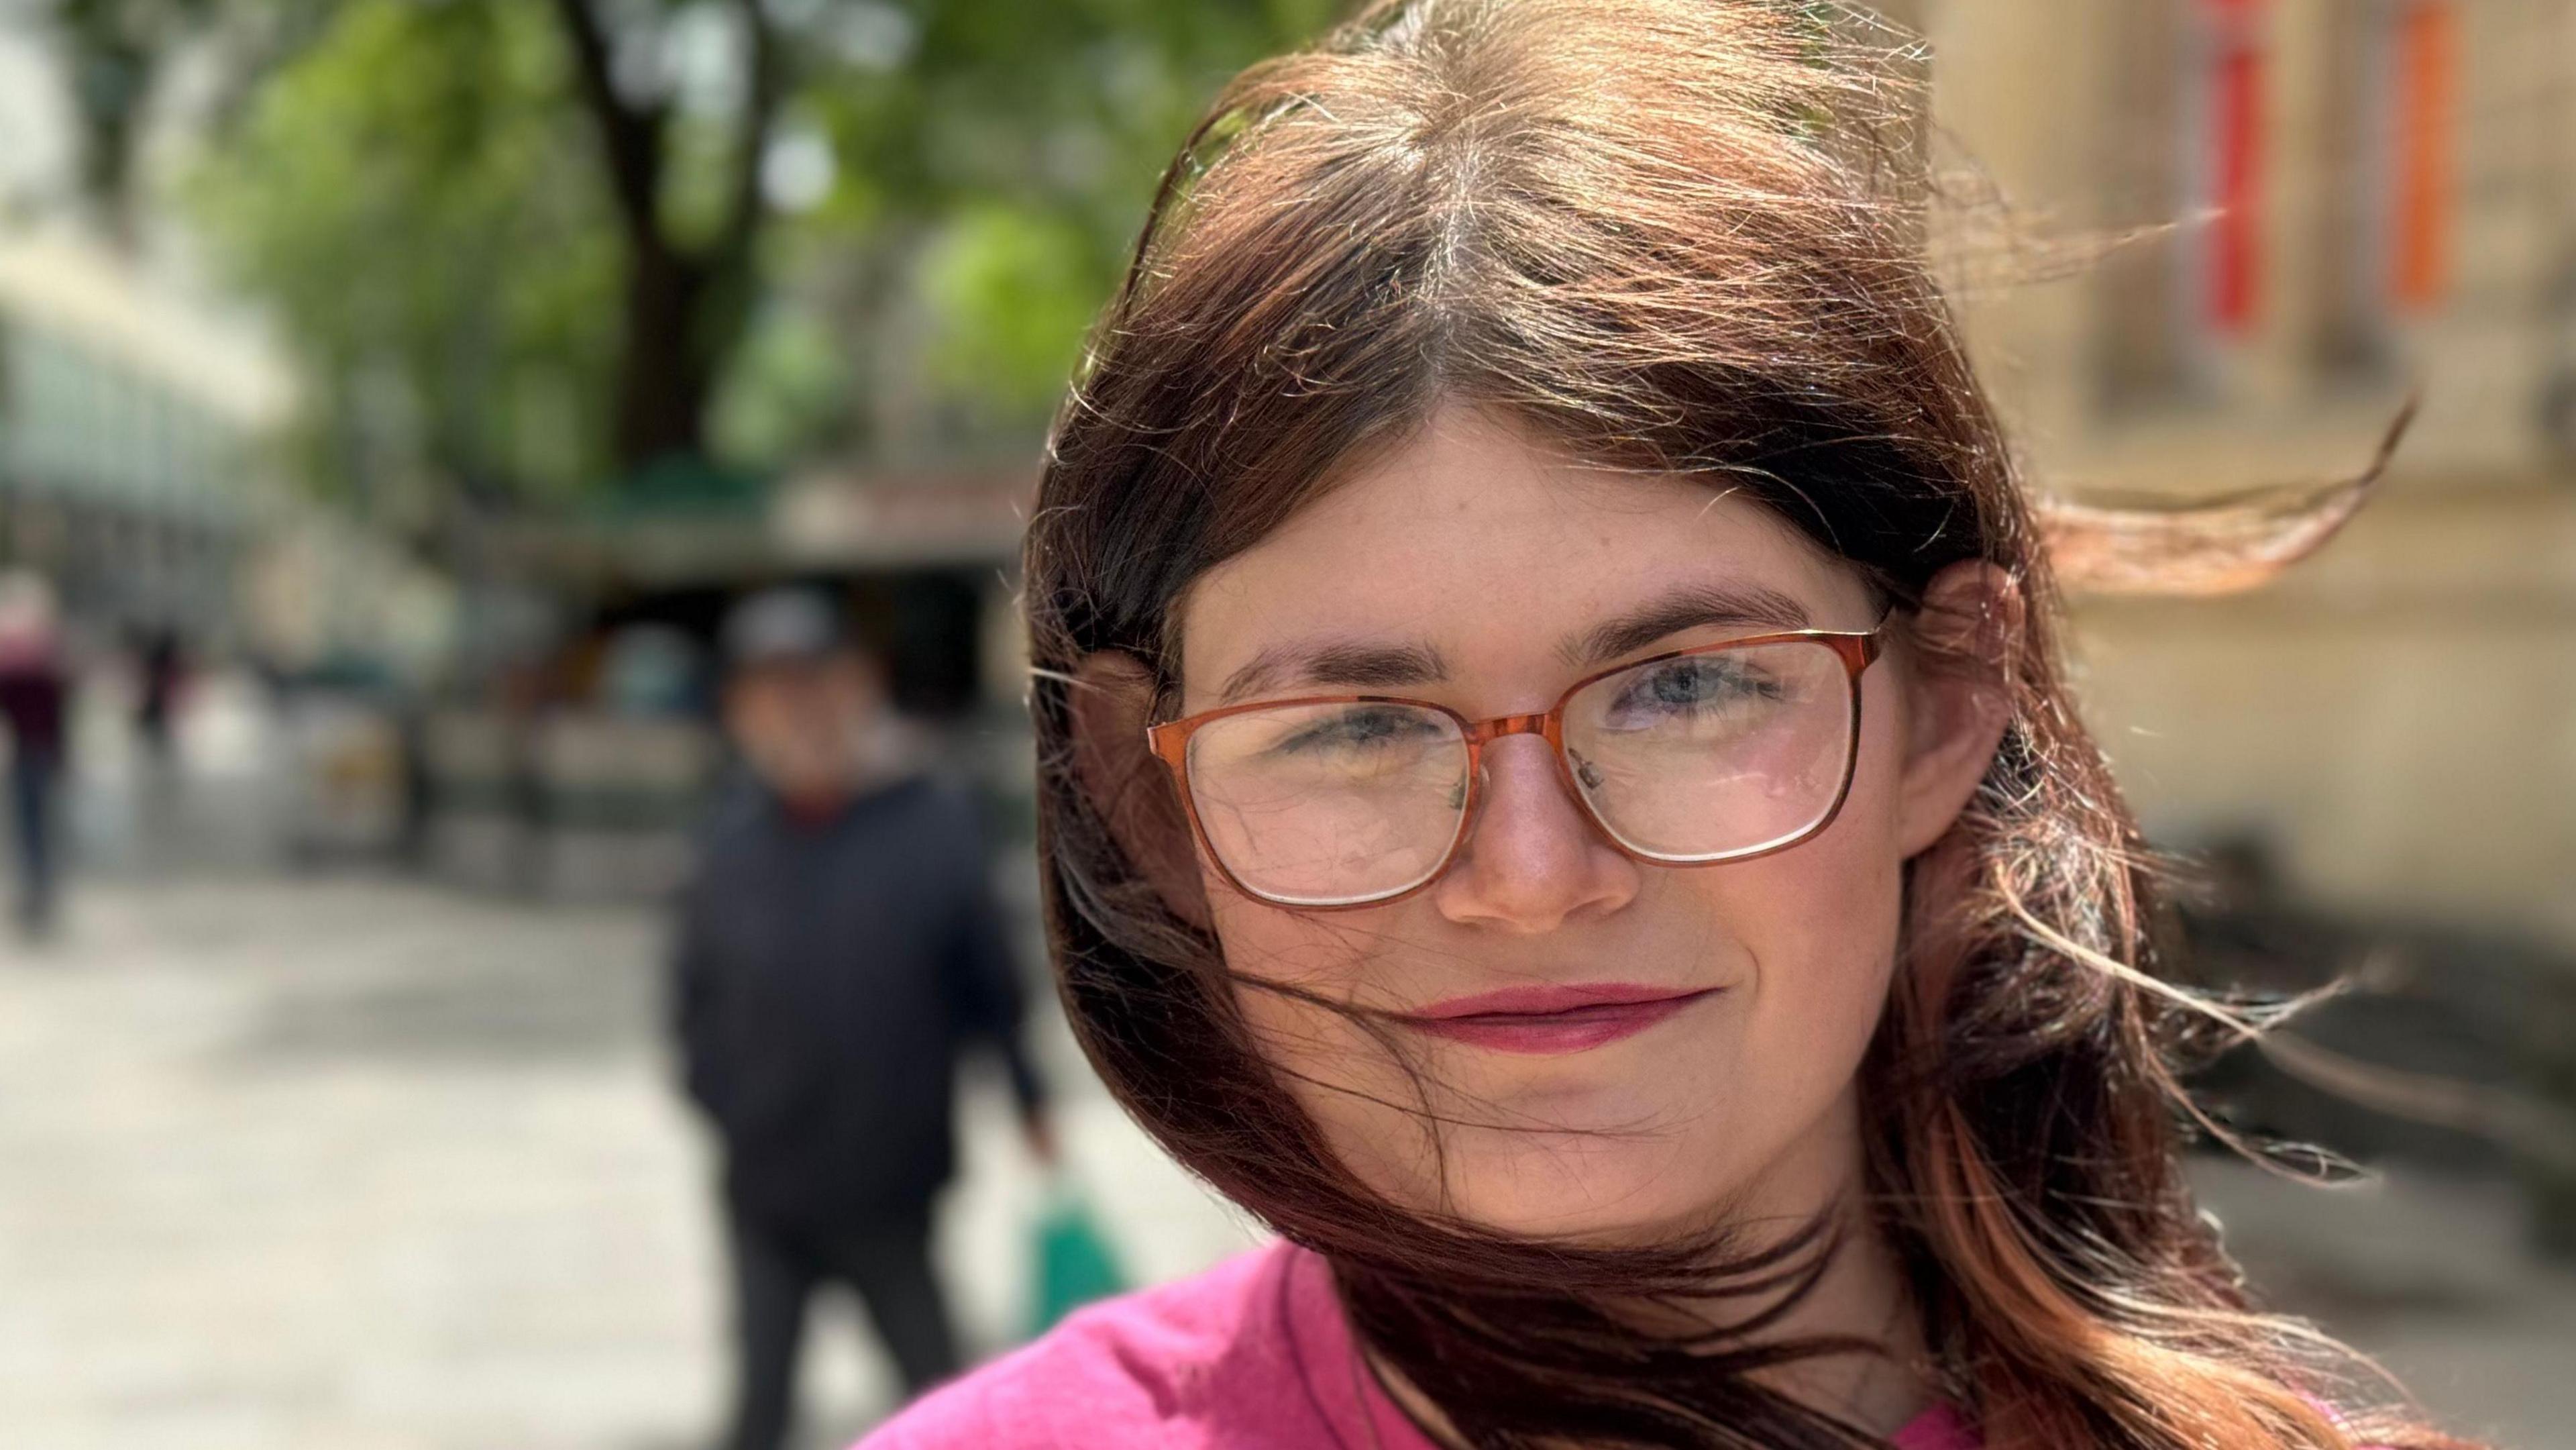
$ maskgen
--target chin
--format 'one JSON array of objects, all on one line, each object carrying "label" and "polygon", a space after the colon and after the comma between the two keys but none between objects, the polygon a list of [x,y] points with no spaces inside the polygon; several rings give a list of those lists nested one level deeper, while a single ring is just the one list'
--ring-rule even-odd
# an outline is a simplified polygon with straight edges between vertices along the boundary
[{"label": "chin", "polygon": [[1579,1239],[1607,1244],[1664,1241],[1708,1226],[1728,1194],[1729,1180],[1713,1152],[1649,1129],[1581,1134],[1512,1132],[1493,1129],[1451,1127],[1446,1136],[1446,1193],[1435,1195],[1429,1183],[1417,1181],[1397,1196],[1441,1208],[1490,1231],[1525,1237]]}]

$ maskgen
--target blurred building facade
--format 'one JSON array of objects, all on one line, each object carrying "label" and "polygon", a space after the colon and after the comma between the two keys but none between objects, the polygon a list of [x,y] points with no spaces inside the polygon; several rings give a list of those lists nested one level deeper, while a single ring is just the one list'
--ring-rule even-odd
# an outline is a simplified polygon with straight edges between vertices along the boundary
[{"label": "blurred building facade", "polygon": [[0,560],[33,567],[52,578],[76,616],[95,624],[218,627],[233,617],[235,567],[247,547],[261,437],[285,407],[285,386],[276,371],[152,292],[111,250],[66,239],[17,238],[0,245]]},{"label": "blurred building facade", "polygon": [[2422,411],[2378,497],[2324,553],[2264,592],[2216,600],[2079,599],[2077,647],[2087,708],[2153,834],[2178,845],[2251,844],[2273,859],[2291,891],[2326,908],[2527,933],[2576,945],[2576,8],[2557,0],[2152,0],[2072,7],[2047,0],[1927,0],[1906,10],[1934,42],[1936,110],[1945,133],[2007,206],[1964,209],[1961,312],[2037,485],[2060,493],[2189,496],[2356,473],[2408,391],[2421,388]]}]

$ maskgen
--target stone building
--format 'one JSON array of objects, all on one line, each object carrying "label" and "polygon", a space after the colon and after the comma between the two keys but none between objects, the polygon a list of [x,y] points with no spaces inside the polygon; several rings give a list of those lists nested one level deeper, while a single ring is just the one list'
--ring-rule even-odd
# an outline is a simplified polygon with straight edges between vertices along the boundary
[{"label": "stone building", "polygon": [[2576,940],[2576,7],[2554,0],[1929,0],[1906,9],[1933,41],[1935,106],[1946,144],[2008,203],[2000,216],[1961,187],[1961,314],[2039,486],[2076,496],[2198,496],[2357,472],[2410,390],[2422,410],[2377,497],[2326,551],[2265,591],[2217,600],[2120,597],[2076,601],[2087,706],[2153,832],[2180,845],[2244,840],[2264,848],[2293,894],[2331,910]]}]

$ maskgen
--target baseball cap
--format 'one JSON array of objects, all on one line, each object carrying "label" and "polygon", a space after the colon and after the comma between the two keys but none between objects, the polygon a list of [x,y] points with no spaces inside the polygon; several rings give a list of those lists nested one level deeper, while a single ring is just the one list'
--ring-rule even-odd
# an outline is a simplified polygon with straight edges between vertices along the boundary
[{"label": "baseball cap", "polygon": [[754,594],[735,606],[724,621],[721,643],[725,661],[733,667],[814,659],[845,646],[848,638],[835,607],[818,591],[799,588],[777,588]]}]

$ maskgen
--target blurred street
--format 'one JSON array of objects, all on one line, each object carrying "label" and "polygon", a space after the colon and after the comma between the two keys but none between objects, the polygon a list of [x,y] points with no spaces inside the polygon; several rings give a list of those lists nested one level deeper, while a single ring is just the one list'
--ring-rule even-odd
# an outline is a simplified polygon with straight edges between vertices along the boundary
[{"label": "blurred street", "polygon": [[[66,939],[38,953],[10,944],[0,960],[0,1273],[0,1443],[53,1450],[152,1446],[157,1450],[627,1447],[672,1450],[709,1443],[725,1389],[719,1268],[704,1146],[669,1089],[657,1019],[657,922],[634,909],[520,908],[367,877],[235,877],[93,887],[77,896]],[[1143,1142],[1072,1063],[1058,1061],[1067,1143],[1135,1274],[1176,1275],[1248,1242],[1244,1232]],[[1024,1231],[1038,1195],[997,1084],[970,1096],[966,1179],[947,1204],[941,1251],[969,1338],[985,1352],[1010,1341],[1024,1300]],[[809,1354],[815,1380],[809,1444],[845,1444],[893,1392],[845,1304],[832,1300]]]},{"label": "blurred street", "polygon": [[241,882],[96,890],[78,900],[68,940],[40,954],[13,955],[0,1016],[0,1273],[13,1288],[0,1312],[0,1416],[25,1445],[354,1446],[675,1444],[716,1393],[711,1259],[695,1191],[702,1173],[685,1126],[657,1092],[641,972],[649,939],[640,919],[511,913],[360,881],[307,886]]},{"label": "blurred street", "polygon": [[[231,869],[157,883],[93,882],[77,898],[66,939],[38,954],[11,947],[0,984],[0,1419],[11,1447],[333,1450],[680,1450],[706,1443],[724,1390],[718,1270],[701,1141],[669,1091],[656,1015],[656,921],[634,908],[524,907],[351,873],[299,879]],[[2576,1445],[2576,1274],[2524,1260],[2509,1194],[2416,1180],[2329,1196],[2223,1165],[2208,1173],[2212,1197],[2259,1282],[2385,1356],[2426,1398],[2518,1450]],[[1247,1233],[1141,1141],[1073,1063],[1059,1032],[1047,1037],[1073,1159],[1138,1277],[1181,1274],[1247,1241]],[[966,1177],[947,1205],[941,1250],[972,1339],[986,1352],[1010,1341],[1022,1301],[1024,1224],[1038,1197],[997,1085],[982,1085],[969,1103]],[[840,1444],[887,1404],[893,1381],[838,1303],[811,1351],[816,1393],[808,1444]]]}]

